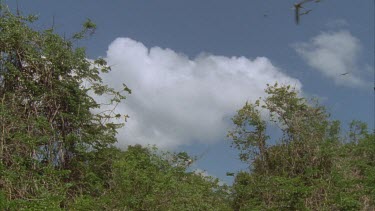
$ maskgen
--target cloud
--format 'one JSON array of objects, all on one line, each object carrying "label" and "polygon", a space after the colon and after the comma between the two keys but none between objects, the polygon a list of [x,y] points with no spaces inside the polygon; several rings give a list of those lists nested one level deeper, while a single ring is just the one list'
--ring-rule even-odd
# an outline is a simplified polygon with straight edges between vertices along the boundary
[{"label": "cloud", "polygon": [[294,44],[294,47],[298,54],[306,61],[308,65],[316,69],[326,77],[332,79],[338,85],[353,87],[360,87],[364,86],[368,83],[361,78],[362,73],[358,63],[358,59],[361,51],[361,45],[359,40],[348,31],[344,30],[333,32],[323,32],[313,38],[308,42]]},{"label": "cloud", "polygon": [[301,85],[299,81],[284,74],[266,58],[258,57],[252,60],[244,57],[233,57],[217,56],[209,54],[202,54],[193,59],[169,49],[165,49],[158,47],[147,48],[141,43],[128,38],[118,38],[111,43],[107,52],[107,61],[112,67],[111,73],[104,76],[104,81],[113,87],[120,88],[122,83],[126,84],[132,89],[132,93],[125,102],[117,108],[120,112],[129,114],[130,118],[124,128],[120,129],[118,136],[119,146],[123,147],[130,144],[154,144],[162,148],[169,148],[196,143],[213,143],[224,139],[227,131],[230,126],[230,119],[236,111],[242,107],[246,101],[253,101],[265,95],[264,90],[267,83],[291,84],[300,89]]}]

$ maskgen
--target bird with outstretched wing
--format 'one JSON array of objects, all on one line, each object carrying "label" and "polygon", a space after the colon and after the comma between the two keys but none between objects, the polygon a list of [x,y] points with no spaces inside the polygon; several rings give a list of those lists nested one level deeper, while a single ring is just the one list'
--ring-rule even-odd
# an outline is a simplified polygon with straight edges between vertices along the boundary
[{"label": "bird with outstretched wing", "polygon": [[296,24],[299,24],[300,20],[300,16],[303,15],[305,15],[311,12],[312,11],[311,9],[301,13],[301,9],[303,9],[303,6],[302,5],[306,3],[311,2],[313,1],[317,3],[321,1],[319,0],[304,0],[294,4],[295,16],[295,20]]}]

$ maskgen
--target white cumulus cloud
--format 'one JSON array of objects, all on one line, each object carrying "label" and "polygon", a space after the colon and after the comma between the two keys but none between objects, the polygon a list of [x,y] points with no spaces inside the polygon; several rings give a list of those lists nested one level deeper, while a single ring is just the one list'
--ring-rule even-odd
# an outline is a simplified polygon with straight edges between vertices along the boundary
[{"label": "white cumulus cloud", "polygon": [[169,49],[157,47],[148,48],[141,43],[128,38],[118,38],[111,43],[107,52],[107,61],[112,67],[112,71],[103,78],[111,87],[120,88],[123,82],[132,89],[132,94],[117,109],[123,113],[129,114],[130,118],[124,128],[119,130],[118,139],[120,147],[132,144],[154,144],[163,148],[169,148],[196,143],[211,143],[223,140],[230,125],[230,119],[235,112],[243,106],[246,101],[253,101],[265,95],[264,90],[267,83],[291,84],[300,89],[301,85],[299,81],[284,74],[270,62],[267,58],[261,57],[250,59],[243,57],[230,57],[202,54],[193,59]]},{"label": "white cumulus cloud", "polygon": [[362,79],[361,75],[362,73],[358,60],[361,50],[361,45],[359,40],[348,31],[344,30],[332,32],[323,32],[311,39],[310,41],[302,43],[298,43],[294,45],[296,51],[307,63],[307,64],[320,72],[326,77],[331,79],[338,85],[353,87],[358,87],[365,86],[368,82]]}]

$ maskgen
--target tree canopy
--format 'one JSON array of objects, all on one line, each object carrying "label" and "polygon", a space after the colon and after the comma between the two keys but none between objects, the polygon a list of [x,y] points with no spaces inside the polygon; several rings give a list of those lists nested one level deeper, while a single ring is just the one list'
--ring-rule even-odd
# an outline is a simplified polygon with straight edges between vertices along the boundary
[{"label": "tree canopy", "polygon": [[[328,115],[324,108],[313,101],[308,101],[304,98],[300,97],[297,91],[289,86],[280,86],[276,84],[265,89],[268,96],[263,100],[259,100],[254,103],[248,103],[234,116],[233,121],[235,128],[227,134],[232,139],[233,147],[240,150],[240,159],[249,164],[249,172],[240,172],[236,175],[233,187],[233,209],[238,210],[274,210],[366,210],[370,208],[374,208],[375,202],[374,194],[375,186],[367,181],[374,181],[375,161],[372,156],[368,156],[374,149],[374,135],[368,133],[366,125],[358,121],[353,121],[347,138],[340,136],[340,123],[329,119]],[[271,123],[278,126],[282,132],[281,138],[271,140],[267,133],[267,126],[272,126],[265,121],[263,114],[268,114]]]},{"label": "tree canopy", "polygon": [[[88,19],[83,25],[83,29],[69,38],[62,37],[52,28],[40,31],[33,29],[34,16],[13,15],[5,5],[0,5],[0,210],[7,210],[371,210],[375,209],[375,138],[373,132],[367,130],[367,125],[359,121],[352,121],[348,135],[343,133],[339,121],[332,120],[326,109],[316,101],[306,99],[292,87],[285,85],[267,85],[267,97],[254,102],[248,102],[232,117],[234,128],[227,133],[233,147],[239,151],[239,159],[248,164],[249,170],[227,174],[235,177],[233,186],[222,184],[219,180],[190,168],[195,159],[184,152],[171,152],[159,150],[155,147],[137,145],[121,150],[115,147],[117,130],[128,115],[116,113],[114,108],[132,92],[125,84],[122,90],[115,90],[102,82],[101,76],[111,71],[104,58],[89,60],[83,47],[77,47],[77,41],[93,34],[97,26]],[[269,127],[278,127],[282,133],[279,138],[269,132]],[[97,95],[106,98],[105,106],[95,100]]]},{"label": "tree canopy", "polygon": [[[110,68],[102,57],[93,61],[86,58],[85,48],[77,47],[74,42],[92,34],[96,25],[89,20],[83,24],[83,29],[67,40],[54,32],[53,28],[42,31],[36,31],[31,27],[36,18],[32,16],[25,17],[13,14],[2,4],[0,12],[0,170],[0,209],[10,210],[29,209],[35,210],[44,209],[52,210],[59,209],[105,209],[109,210],[118,209],[146,210],[155,209],[190,209],[194,208],[210,210],[225,209],[228,197],[224,187],[219,186],[217,179],[187,171],[188,166],[183,162],[190,157],[185,153],[164,155],[140,146],[129,147],[127,151],[121,151],[112,146],[116,141],[116,129],[123,125],[114,123],[116,118],[126,118],[126,115],[115,113],[113,109],[106,110],[110,104],[114,106],[124,100],[125,94],[131,91],[125,84],[123,90],[116,90],[102,83],[100,75],[109,72]],[[104,108],[94,99],[94,95],[104,95],[108,102]]]}]

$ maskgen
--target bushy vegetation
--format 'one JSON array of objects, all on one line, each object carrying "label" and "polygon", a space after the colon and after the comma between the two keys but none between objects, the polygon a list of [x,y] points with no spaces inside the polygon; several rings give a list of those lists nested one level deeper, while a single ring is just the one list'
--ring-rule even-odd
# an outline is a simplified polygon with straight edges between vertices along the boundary
[{"label": "bushy vegetation", "polygon": [[[115,90],[102,83],[100,75],[111,71],[104,59],[87,60],[84,48],[74,47],[76,41],[92,34],[96,25],[88,20],[83,26],[83,30],[66,39],[55,33],[53,29],[37,31],[30,27],[36,19],[32,16],[26,17],[14,15],[2,4],[0,14],[0,210],[199,210],[375,210],[375,144],[374,135],[368,132],[365,124],[355,121],[350,125],[350,134],[342,135],[339,121],[332,121],[324,108],[303,98],[291,87],[274,85],[267,88],[268,98],[247,104],[233,117],[234,129],[227,133],[235,148],[239,150],[240,159],[249,165],[249,171],[236,173],[233,186],[221,185],[217,179],[189,170],[194,159],[185,153],[172,153],[138,145],[130,146],[124,151],[114,148],[116,130],[123,125],[115,123],[126,119],[126,115],[118,114],[108,109],[108,104],[115,105],[122,102],[131,91],[124,85],[123,90]],[[280,127],[283,135],[279,139],[271,138],[267,131],[271,123]],[[105,109],[94,99],[93,95],[104,95],[108,102]],[[269,114],[271,122],[262,118]]]},{"label": "bushy vegetation", "polygon": [[[276,85],[267,87],[266,91],[269,95],[266,99],[257,101],[253,104],[246,104],[233,119],[235,127],[228,135],[233,141],[233,147],[240,149],[240,159],[249,164],[250,172],[239,172],[236,176],[233,188],[233,209],[239,210],[370,210],[375,208],[374,157],[375,142],[374,135],[368,133],[366,125],[354,120],[350,126],[348,137],[340,137],[340,122],[329,120],[326,110],[313,101],[309,102],[304,98],[298,97],[298,93],[292,87]],[[261,112],[268,113],[272,122],[281,129],[282,135],[279,139],[273,140],[267,135],[267,122],[261,118]]]}]

